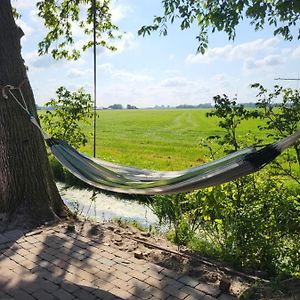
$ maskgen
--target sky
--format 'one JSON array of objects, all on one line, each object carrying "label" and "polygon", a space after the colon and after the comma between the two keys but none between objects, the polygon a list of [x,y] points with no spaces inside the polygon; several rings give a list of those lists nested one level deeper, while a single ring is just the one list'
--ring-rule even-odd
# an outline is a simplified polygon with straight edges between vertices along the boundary
[{"label": "sky", "polygon": [[[299,40],[285,41],[279,36],[274,37],[272,28],[267,27],[261,31],[255,31],[249,24],[249,20],[244,21],[237,27],[237,35],[235,41],[229,41],[224,33],[209,34],[209,47],[204,55],[195,53],[198,45],[196,40],[197,30],[196,25],[189,30],[182,31],[175,25],[169,27],[169,35],[161,36],[155,32],[145,37],[138,36],[137,31],[144,25],[150,25],[155,15],[160,15],[162,11],[161,0],[112,0],[112,10],[113,20],[124,34],[122,39],[115,42],[118,50],[112,53],[103,49],[98,48],[97,63],[97,107],[105,107],[117,103],[125,106],[129,104],[141,108],[161,105],[173,107],[182,104],[196,105],[202,103],[213,103],[213,96],[220,94],[225,94],[232,98],[237,96],[238,102],[255,102],[256,91],[250,88],[250,84],[258,82],[271,89],[275,84],[280,84],[286,87],[299,88],[300,81],[274,81],[277,77],[294,78],[299,78],[300,66],[300,45]],[[35,5],[36,1],[28,0],[12,0],[12,4],[18,9],[22,16],[17,22],[26,35],[22,38],[22,55],[28,68],[28,74],[37,104],[41,105],[53,98],[58,87],[64,86],[73,92],[82,86],[88,92],[93,93],[93,60],[92,51],[85,52],[78,61],[56,61],[49,56],[38,56],[37,51],[39,42],[45,33],[42,20],[38,18]],[[80,44],[86,38],[79,32],[75,32],[76,43]]]}]

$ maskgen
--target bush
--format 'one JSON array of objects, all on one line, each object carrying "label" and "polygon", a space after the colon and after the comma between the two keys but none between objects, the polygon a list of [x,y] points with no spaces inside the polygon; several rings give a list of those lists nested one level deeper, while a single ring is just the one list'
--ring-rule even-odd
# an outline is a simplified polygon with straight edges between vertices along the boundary
[{"label": "bush", "polygon": [[[207,255],[227,260],[239,267],[250,271],[259,270],[267,271],[270,275],[281,274],[300,274],[300,213],[299,142],[274,162],[258,173],[218,186],[187,194],[155,197],[152,204],[153,210],[162,222],[168,224],[171,230],[169,237],[178,244],[187,245]],[[236,134],[238,126],[245,120],[252,118],[260,118],[265,120],[265,125],[259,129],[266,131],[266,136],[281,138],[296,131],[300,119],[299,100],[299,92],[275,86],[275,92],[267,94],[267,90],[256,84],[260,91],[259,95],[258,110],[247,111],[244,107],[231,100],[225,95],[215,97],[215,110],[207,114],[208,117],[214,116],[219,118],[219,127],[225,130],[224,136],[212,136],[206,141],[201,143],[209,149],[209,157],[215,158],[214,150],[216,143],[226,153],[238,150],[245,141],[239,141]],[[281,104],[273,103],[279,96],[283,99]]]},{"label": "bush", "polygon": [[171,196],[163,196],[155,197],[152,204],[153,210],[164,223],[170,225],[171,231],[167,236],[179,245],[188,245],[205,252],[209,255],[224,259],[239,267],[250,271],[259,270],[267,271],[271,275],[282,273],[296,274],[300,272],[300,200],[299,189],[285,186],[278,178],[265,177],[257,176],[249,176],[240,180],[212,188],[204,189],[194,193]]}]

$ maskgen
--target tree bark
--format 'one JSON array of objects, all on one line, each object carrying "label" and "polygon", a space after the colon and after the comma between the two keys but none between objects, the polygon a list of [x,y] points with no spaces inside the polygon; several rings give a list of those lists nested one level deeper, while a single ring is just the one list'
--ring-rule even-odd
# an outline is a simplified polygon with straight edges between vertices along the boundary
[{"label": "tree bark", "polygon": [[[12,96],[8,94],[8,99],[3,98],[2,88],[0,87],[0,213],[8,213],[11,215],[20,214],[24,214],[29,217],[31,221],[38,223],[53,219],[64,210],[64,205],[61,199],[54,181],[48,159],[44,142],[40,132],[30,121],[28,115],[17,103]],[[20,38],[24,35],[22,31],[16,24],[13,17],[10,0],[0,0],[0,86],[12,85],[17,87],[22,81],[24,83],[21,88],[28,108],[32,115],[37,116],[33,93],[28,79],[26,69],[21,54]],[[12,92],[20,99],[20,93],[16,90]]]}]

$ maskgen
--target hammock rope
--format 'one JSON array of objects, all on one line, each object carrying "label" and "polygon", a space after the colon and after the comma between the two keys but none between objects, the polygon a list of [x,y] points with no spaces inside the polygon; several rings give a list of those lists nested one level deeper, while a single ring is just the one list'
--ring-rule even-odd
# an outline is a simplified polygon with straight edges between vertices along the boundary
[{"label": "hammock rope", "polygon": [[[37,128],[40,132],[42,136],[45,141],[52,138],[51,137],[50,135],[49,135],[42,129],[37,120],[31,112],[30,112],[26,102],[25,99],[24,95],[21,88],[26,81],[26,79],[25,79],[16,87],[11,85],[1,86],[0,85],[2,95],[4,99],[8,99],[10,95],[16,102],[19,106],[28,116],[30,120]],[[18,91],[20,95],[21,100],[19,100],[15,94],[13,92],[14,90]]]}]

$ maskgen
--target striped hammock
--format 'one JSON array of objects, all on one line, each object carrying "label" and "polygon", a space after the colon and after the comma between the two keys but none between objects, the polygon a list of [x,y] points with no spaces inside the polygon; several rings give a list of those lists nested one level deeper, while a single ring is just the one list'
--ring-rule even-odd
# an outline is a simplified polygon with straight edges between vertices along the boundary
[{"label": "striped hammock", "polygon": [[[28,108],[23,94],[21,88],[27,78],[17,87],[10,85],[0,86],[0,91],[6,100],[10,95],[27,115],[32,123],[41,133],[54,155],[60,163],[74,175],[91,186],[105,190],[119,193],[152,195],[157,194],[166,194],[184,192],[221,184],[255,172],[263,167],[277,157],[280,153],[293,144],[300,138],[300,130],[289,136],[279,141],[258,150],[250,147],[233,153],[215,161],[181,171],[169,171],[165,172],[148,170],[129,167],[89,158],[80,153],[64,141],[52,138],[44,132],[35,118],[30,112]],[[19,91],[20,99],[12,92],[15,90]]]},{"label": "striped hammock", "polygon": [[90,158],[80,153],[64,141],[52,138],[46,140],[52,152],[59,162],[74,175],[81,180],[94,187],[118,193],[151,195],[158,194],[169,194],[190,191],[201,188],[218,185],[241,177],[255,172],[263,167],[277,157],[280,153],[293,144],[300,138],[300,131],[297,132],[277,142],[268,145],[258,150],[251,147],[235,152],[215,161],[180,171],[155,171],[130,167]]}]

